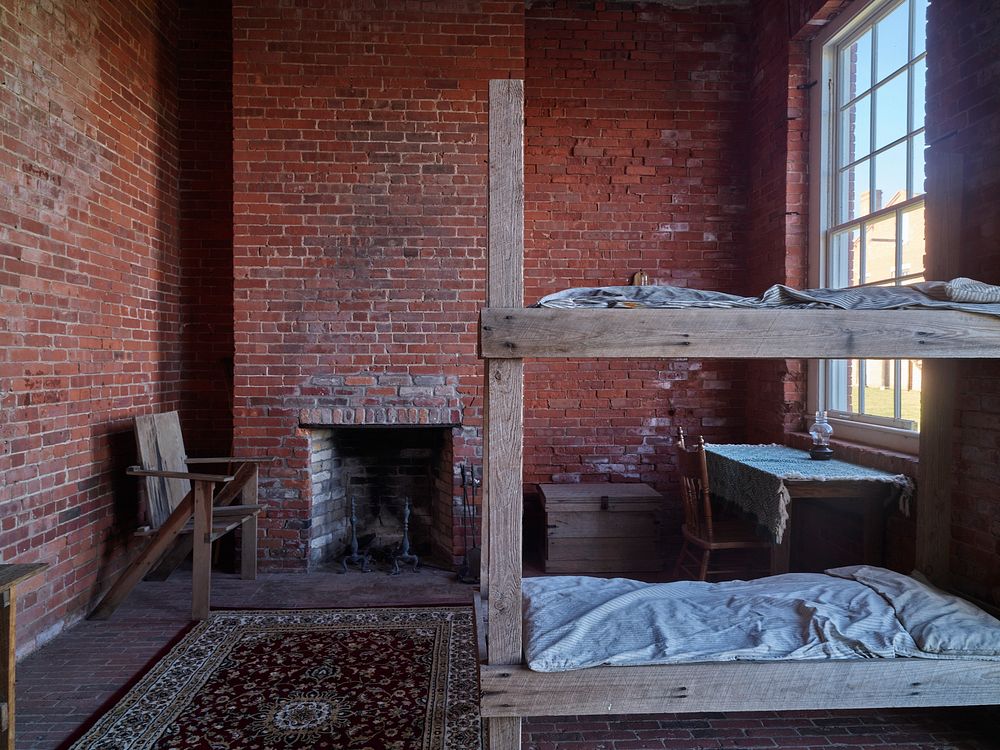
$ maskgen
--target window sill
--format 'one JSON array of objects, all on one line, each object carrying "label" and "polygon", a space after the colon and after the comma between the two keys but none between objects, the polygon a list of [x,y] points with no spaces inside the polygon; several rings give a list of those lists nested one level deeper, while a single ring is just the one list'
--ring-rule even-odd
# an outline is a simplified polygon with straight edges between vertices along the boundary
[{"label": "window sill", "polygon": [[[834,457],[852,463],[895,474],[905,474],[912,477],[916,476],[918,464],[918,455],[834,438],[831,442],[834,452]],[[811,439],[808,433],[795,431],[786,434],[786,443],[792,447],[808,450],[811,444]]]}]

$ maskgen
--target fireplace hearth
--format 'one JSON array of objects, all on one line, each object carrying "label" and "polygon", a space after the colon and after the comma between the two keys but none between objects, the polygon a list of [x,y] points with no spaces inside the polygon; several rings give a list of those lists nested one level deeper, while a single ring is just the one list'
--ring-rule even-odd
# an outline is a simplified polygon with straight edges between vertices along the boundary
[{"label": "fireplace hearth", "polygon": [[350,505],[353,498],[357,526],[356,531],[360,551],[371,555],[373,564],[383,568],[392,565],[392,556],[402,546],[404,503],[409,502],[409,551],[423,560],[448,567],[452,565],[454,461],[452,443],[452,426],[351,425],[311,428],[310,433],[311,508],[309,561],[310,567],[337,562],[351,551]]}]

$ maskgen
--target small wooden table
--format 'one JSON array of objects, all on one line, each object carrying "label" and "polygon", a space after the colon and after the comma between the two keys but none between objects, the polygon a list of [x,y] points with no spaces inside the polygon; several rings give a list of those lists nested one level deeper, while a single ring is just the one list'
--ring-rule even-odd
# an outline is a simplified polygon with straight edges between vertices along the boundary
[{"label": "small wooden table", "polygon": [[16,585],[49,567],[44,563],[30,563],[28,564],[0,564],[0,601],[3,611],[0,621],[0,665],[4,678],[0,686],[0,746],[0,750],[14,750],[14,722],[16,649],[15,626],[16,598]]},{"label": "small wooden table", "polygon": [[838,460],[817,461],[810,458],[808,452],[778,445],[711,444],[705,447],[712,491],[755,516],[772,537],[771,573],[776,574],[790,571],[793,544],[800,549],[804,540],[791,540],[792,508],[796,501],[805,500],[830,509],[861,517],[861,558],[851,562],[876,565],[883,565],[883,544],[885,508],[902,495],[907,496],[913,490],[909,478],[859,466]]},{"label": "small wooden table", "polygon": [[647,484],[634,482],[611,483],[539,484],[544,508],[545,526],[545,573],[596,573],[654,571],[662,570],[664,562],[663,527],[664,502],[662,496]]}]

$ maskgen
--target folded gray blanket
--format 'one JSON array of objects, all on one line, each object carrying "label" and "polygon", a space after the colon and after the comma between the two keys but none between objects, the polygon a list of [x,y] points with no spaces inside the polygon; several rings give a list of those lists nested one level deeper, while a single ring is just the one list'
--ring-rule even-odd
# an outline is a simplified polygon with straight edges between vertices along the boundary
[{"label": "folded gray blanket", "polygon": [[719,292],[668,286],[625,286],[574,288],[547,295],[535,306],[554,308],[741,308],[750,309],[773,308],[795,309],[814,308],[875,310],[888,309],[951,309],[1000,316],[1000,287],[965,278],[958,278],[949,282],[931,281],[908,286],[797,290],[784,285],[774,285],[758,297],[745,297]]}]

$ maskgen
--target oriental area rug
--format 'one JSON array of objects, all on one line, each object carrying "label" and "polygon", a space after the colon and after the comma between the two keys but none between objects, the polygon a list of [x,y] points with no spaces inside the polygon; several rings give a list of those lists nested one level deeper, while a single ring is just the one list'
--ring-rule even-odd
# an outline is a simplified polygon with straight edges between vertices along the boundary
[{"label": "oriental area rug", "polygon": [[216,611],[196,626],[72,746],[73,750],[183,750],[199,748],[218,750],[477,750],[481,747],[476,656],[471,607],[412,607],[408,608],[318,610]]}]

